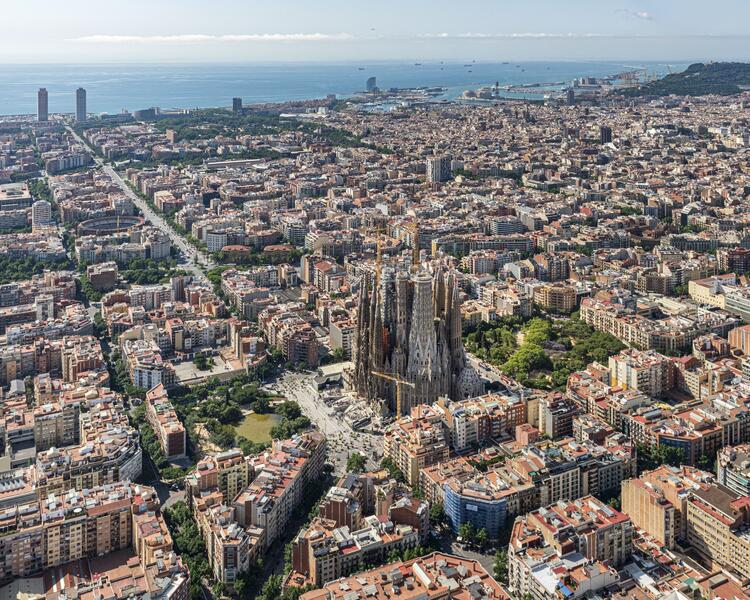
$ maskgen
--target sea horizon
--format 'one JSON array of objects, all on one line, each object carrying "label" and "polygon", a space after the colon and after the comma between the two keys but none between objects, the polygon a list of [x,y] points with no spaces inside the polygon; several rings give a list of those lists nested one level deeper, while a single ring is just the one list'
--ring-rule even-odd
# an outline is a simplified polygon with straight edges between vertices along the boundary
[{"label": "sea horizon", "polygon": [[241,97],[245,105],[319,99],[331,94],[346,98],[363,91],[367,77],[375,76],[380,88],[444,87],[446,91],[442,98],[448,100],[456,99],[466,90],[494,84],[506,85],[566,83],[581,77],[605,77],[623,71],[644,67],[658,76],[684,68],[689,62],[584,60],[528,61],[447,61],[414,59],[402,60],[315,62],[280,61],[227,63],[163,62],[0,64],[0,116],[33,115],[36,111],[36,92],[41,87],[48,89],[50,113],[71,113],[75,107],[75,88],[86,88],[89,114],[116,113],[154,107],[165,109],[197,109],[229,107],[233,97]]}]

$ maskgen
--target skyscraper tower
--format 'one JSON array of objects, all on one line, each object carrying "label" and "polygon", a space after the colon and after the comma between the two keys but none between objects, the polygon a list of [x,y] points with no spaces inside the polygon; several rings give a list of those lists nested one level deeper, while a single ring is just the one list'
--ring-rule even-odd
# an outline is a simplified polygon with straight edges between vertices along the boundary
[{"label": "skyscraper tower", "polygon": [[82,122],[87,120],[87,96],[85,88],[78,88],[76,91],[76,122]]},{"label": "skyscraper tower", "polygon": [[48,93],[46,88],[40,88],[38,92],[38,109],[37,113],[39,122],[48,122]]},{"label": "skyscraper tower", "polygon": [[238,113],[242,112],[243,107],[243,103],[242,98],[238,97],[234,97],[232,103],[232,109],[234,113]]}]

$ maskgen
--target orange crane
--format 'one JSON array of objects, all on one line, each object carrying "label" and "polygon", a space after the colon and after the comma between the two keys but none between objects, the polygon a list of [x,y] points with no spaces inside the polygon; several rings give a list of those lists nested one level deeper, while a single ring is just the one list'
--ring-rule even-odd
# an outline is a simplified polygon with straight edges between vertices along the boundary
[{"label": "orange crane", "polygon": [[401,396],[402,387],[404,384],[414,389],[415,384],[409,381],[403,379],[397,375],[389,374],[373,370],[371,373],[376,376],[395,383],[396,385],[396,418],[401,417],[402,399],[402,394]]}]

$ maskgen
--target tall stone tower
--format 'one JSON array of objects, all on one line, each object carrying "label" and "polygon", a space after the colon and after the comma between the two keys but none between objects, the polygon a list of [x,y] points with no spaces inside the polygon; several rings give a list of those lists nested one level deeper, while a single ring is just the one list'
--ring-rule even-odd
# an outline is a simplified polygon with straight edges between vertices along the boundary
[{"label": "tall stone tower", "polygon": [[411,324],[409,338],[409,349],[407,373],[407,379],[415,384],[415,388],[409,388],[405,397],[409,400],[402,405],[405,412],[409,411],[411,406],[431,402],[436,391],[438,378],[440,373],[439,369],[437,335],[434,319],[433,288],[433,279],[427,272],[420,272],[414,279],[414,298],[412,308]]},{"label": "tall stone tower", "polygon": [[483,391],[480,377],[467,363],[463,346],[458,282],[454,272],[445,273],[439,267],[434,273],[424,269],[413,275],[404,272],[384,273],[379,290],[375,288],[370,277],[364,278],[358,311],[357,335],[354,348],[355,372],[354,383],[357,393],[370,400],[385,402],[391,409],[395,408],[395,385],[372,375],[373,370],[389,373],[407,380],[414,385],[402,387],[402,409],[405,414],[415,405],[434,402],[438,397],[444,395],[457,399],[476,396]]}]

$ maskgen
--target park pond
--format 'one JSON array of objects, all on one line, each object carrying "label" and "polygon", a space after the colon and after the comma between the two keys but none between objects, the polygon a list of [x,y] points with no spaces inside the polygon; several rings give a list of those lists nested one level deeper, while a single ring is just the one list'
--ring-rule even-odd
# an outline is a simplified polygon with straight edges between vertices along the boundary
[{"label": "park pond", "polygon": [[271,440],[270,430],[282,420],[282,416],[271,413],[266,414],[248,413],[238,425],[234,427],[237,436],[241,436],[252,442],[267,442]]}]

